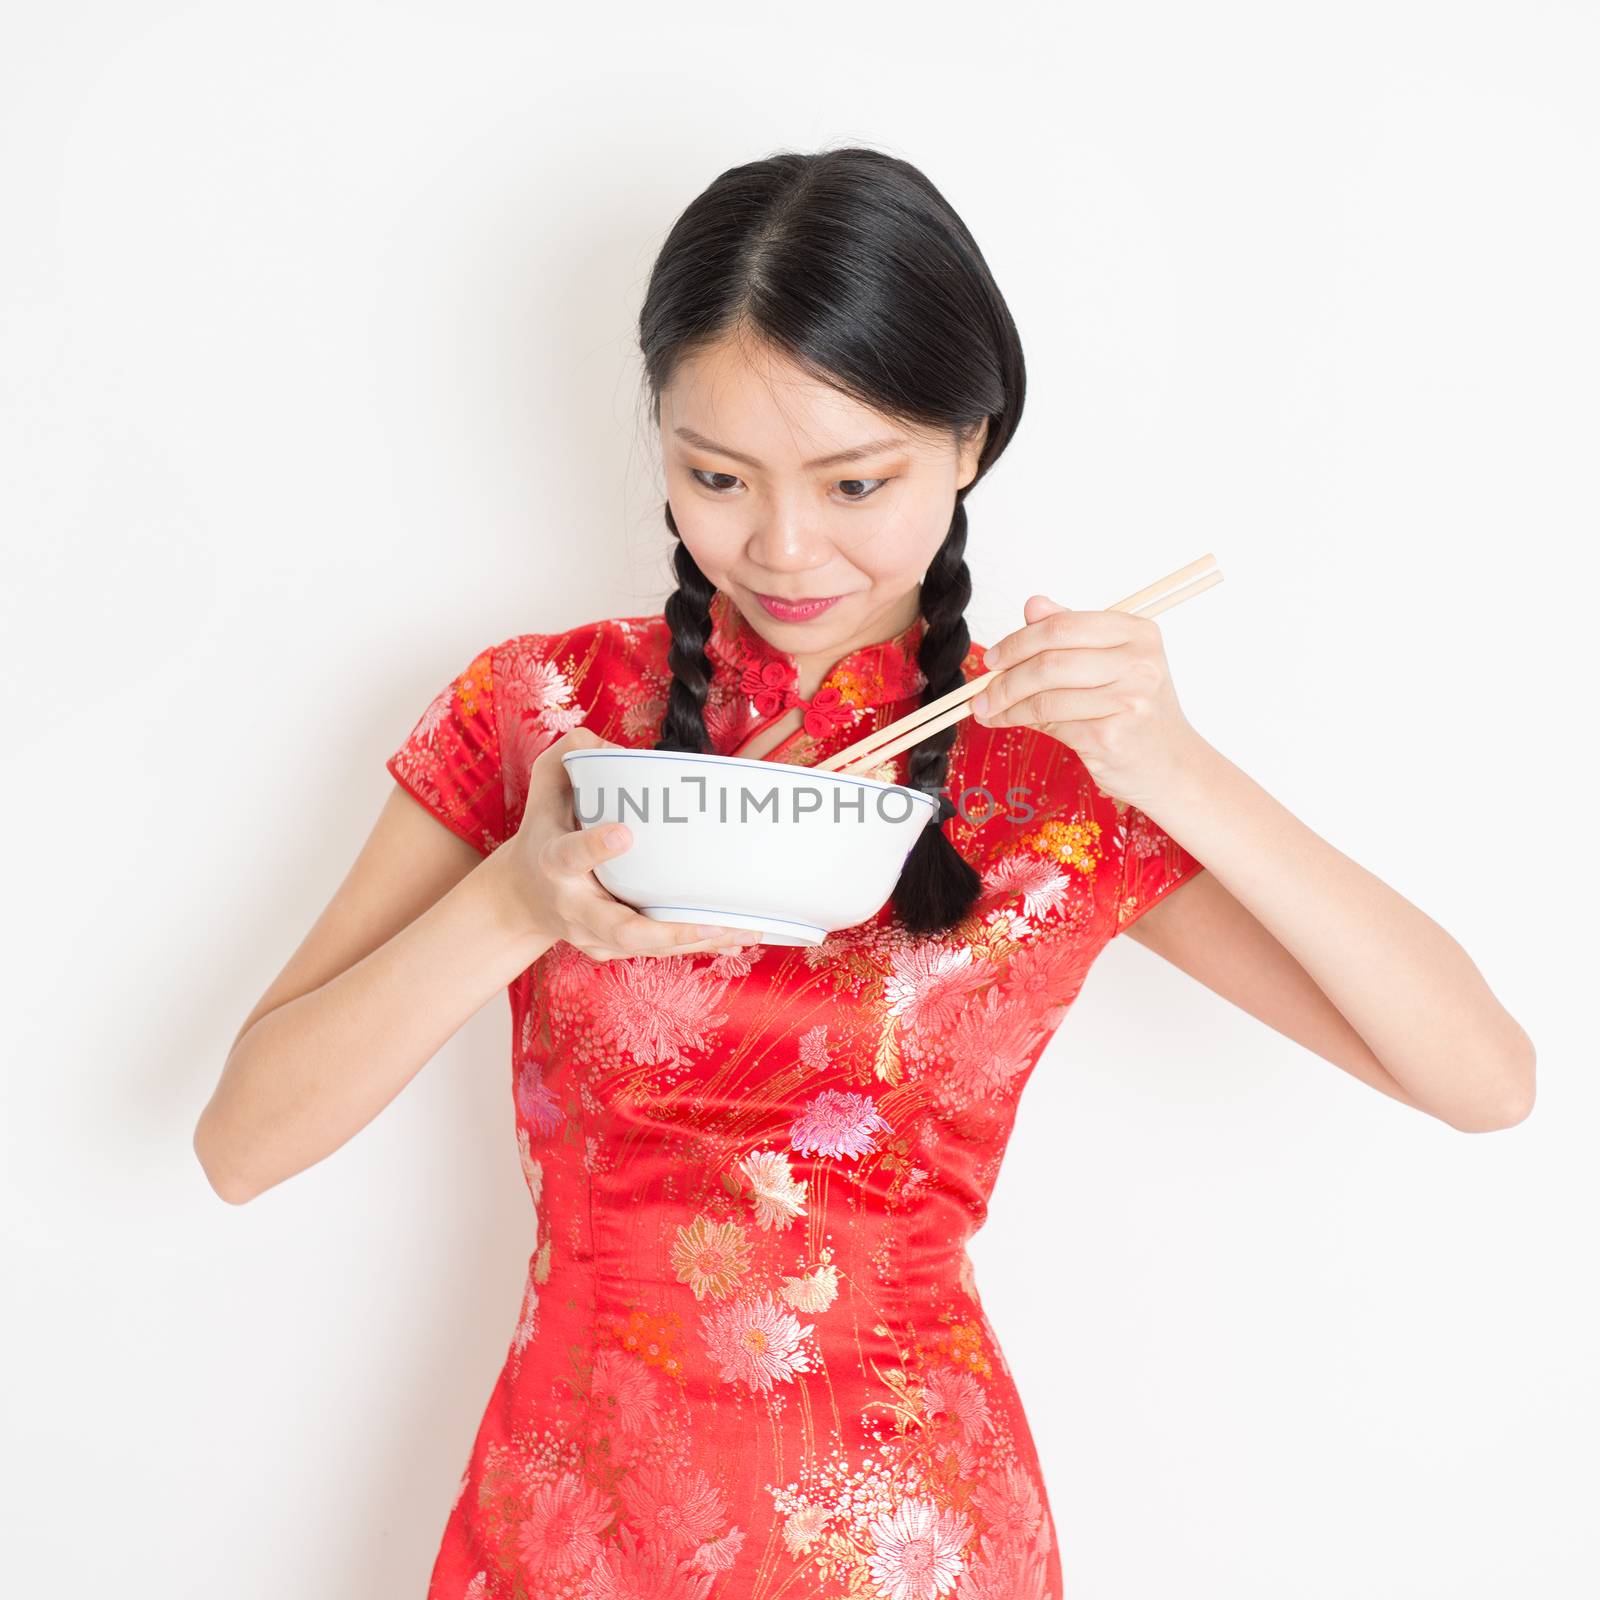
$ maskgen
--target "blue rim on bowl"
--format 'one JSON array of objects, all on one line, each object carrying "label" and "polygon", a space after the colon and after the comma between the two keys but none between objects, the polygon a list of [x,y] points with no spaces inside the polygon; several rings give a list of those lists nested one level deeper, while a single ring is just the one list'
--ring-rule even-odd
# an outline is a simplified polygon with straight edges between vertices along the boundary
[{"label": "blue rim on bowl", "polygon": [[720,766],[748,767],[769,773],[788,772],[849,785],[855,784],[903,793],[938,810],[938,801],[924,791],[896,783],[862,776],[844,775],[793,764],[709,753],[667,751],[617,746],[602,750],[584,750],[565,752],[561,758],[564,764],[576,760],[621,756],[708,763]]}]

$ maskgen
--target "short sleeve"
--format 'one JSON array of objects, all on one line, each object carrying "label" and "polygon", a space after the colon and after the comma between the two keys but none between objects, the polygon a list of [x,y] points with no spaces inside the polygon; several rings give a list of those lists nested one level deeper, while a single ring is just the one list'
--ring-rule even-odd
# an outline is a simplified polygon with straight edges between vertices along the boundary
[{"label": "short sleeve", "polygon": [[1203,869],[1203,864],[1143,812],[1131,804],[1120,811],[1119,828],[1123,842],[1119,872],[1119,894],[1114,935],[1125,932],[1144,912]]},{"label": "short sleeve", "polygon": [[407,738],[385,763],[394,779],[448,828],[486,856],[506,840],[506,811],[496,701],[494,646],[484,650],[431,701]]}]

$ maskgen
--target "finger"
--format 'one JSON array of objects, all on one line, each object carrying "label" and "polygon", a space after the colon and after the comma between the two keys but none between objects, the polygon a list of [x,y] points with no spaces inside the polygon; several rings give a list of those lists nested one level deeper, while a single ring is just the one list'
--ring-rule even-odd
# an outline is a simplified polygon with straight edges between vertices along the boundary
[{"label": "finger", "polygon": [[1071,609],[1043,594],[1036,594],[1028,597],[1024,605],[1024,613],[1025,623],[1031,624],[1054,614],[1067,612]]},{"label": "finger", "polygon": [[645,958],[683,955],[731,953],[753,942],[748,932],[737,936],[725,935],[714,939],[702,938],[674,942],[668,945],[656,948],[648,948],[636,953]]},{"label": "finger", "polygon": [[694,943],[636,950],[626,950],[597,945],[590,947],[580,946],[591,959],[598,961],[637,960],[649,960],[701,955],[715,955],[734,952],[742,946],[722,941],[698,941]]},{"label": "finger", "polygon": [[1045,650],[1008,668],[978,699],[984,702],[978,716],[989,725],[1031,696],[1052,690],[1087,690],[1113,687],[1123,682],[1129,666],[1124,646],[1084,646]]},{"label": "finger", "polygon": [[1116,682],[1126,662],[1116,646],[1051,648],[1026,658],[1000,673],[974,700],[974,716],[982,723],[993,727],[997,716],[1031,694],[1052,688],[1094,688]]},{"label": "finger", "polygon": [[677,953],[696,948],[723,948],[750,937],[740,930],[718,928],[709,933],[704,925],[671,923],[649,918],[614,900],[610,906],[597,911],[591,922],[597,938],[628,954],[654,954]]},{"label": "finger", "polygon": [[546,846],[548,867],[553,871],[570,876],[581,876],[592,872],[595,866],[626,853],[633,843],[631,831],[626,824],[616,823],[592,828],[579,828],[557,836]]},{"label": "finger", "polygon": [[[1005,669],[1045,648],[1114,645],[1127,642],[1136,635],[1137,625],[1149,620],[1114,611],[1077,611],[1058,606],[1047,614],[1030,619],[1024,627],[1004,636],[984,652],[984,667]],[[1030,597],[1029,605],[1046,598]]]},{"label": "finger", "polygon": [[1052,615],[1071,615],[1070,609],[1046,596],[1036,594],[1029,597],[1024,605],[1024,627],[1005,636],[984,654],[985,667],[999,667],[1024,657],[1034,646],[1033,641],[1039,637],[1036,625]]},{"label": "finger", "polygon": [[627,824],[618,823],[560,836],[549,845],[552,869],[578,877],[589,874],[587,886],[599,906],[603,907],[592,927],[597,936],[633,953],[648,953],[652,948],[669,950],[697,944],[721,949],[750,936],[743,930],[710,925],[668,923],[645,917],[611,894],[592,872],[594,866],[631,848],[632,836]]},{"label": "finger", "polygon": [[1022,697],[997,715],[983,719],[988,726],[1038,727],[1095,720],[1114,715],[1122,708],[1114,686],[1096,686],[1088,688],[1069,688],[1051,687]]}]

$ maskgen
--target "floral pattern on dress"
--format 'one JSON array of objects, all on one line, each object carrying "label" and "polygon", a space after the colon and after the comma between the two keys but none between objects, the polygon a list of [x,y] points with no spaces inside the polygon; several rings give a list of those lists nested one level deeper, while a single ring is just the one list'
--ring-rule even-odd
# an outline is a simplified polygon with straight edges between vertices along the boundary
[{"label": "floral pattern on dress", "polygon": [[[890,908],[817,944],[597,962],[559,941],[512,982],[512,1117],[535,1224],[522,1308],[446,1524],[430,1581],[429,1600],[1060,1600],[1061,1565],[1045,1487],[1024,1409],[980,1300],[967,1245],[983,1221],[1025,1085],[1108,941],[1201,866],[1142,813],[1100,793],[1071,749],[1026,729],[987,729],[965,719],[951,751],[949,792],[989,796],[940,825],[980,874],[981,894],[961,924],[937,936],[912,937]],[[520,826],[531,762],[577,724],[621,745],[654,745],[670,688],[666,621],[660,616],[599,620],[556,635],[525,634],[484,651],[432,701],[388,768],[444,824],[488,855]],[[921,694],[920,619],[899,636],[851,653],[824,680],[850,715],[814,719],[767,754],[806,765],[908,712]],[[714,603],[706,718],[712,749],[728,755],[787,708],[785,662],[719,593]],[[905,754],[884,763],[882,775],[904,782]],[[962,669],[969,678],[984,670],[976,644]]]}]

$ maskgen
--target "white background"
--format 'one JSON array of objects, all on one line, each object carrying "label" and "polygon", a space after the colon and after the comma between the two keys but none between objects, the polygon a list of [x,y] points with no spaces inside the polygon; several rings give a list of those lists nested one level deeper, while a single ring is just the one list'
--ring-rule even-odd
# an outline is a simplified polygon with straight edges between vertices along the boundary
[{"label": "white background", "polygon": [[6,1586],[17,1594],[418,1599],[519,1305],[533,1222],[512,1139],[507,1007],[488,1004],[377,1121],[333,1157],[240,1209],[211,1194],[189,1142],[237,1027],[337,886],[391,786],[382,764],[435,692],[487,642],[660,607],[670,545],[631,341],[648,267],[675,215],[724,168],[779,150],[865,142],[921,165],[973,228],[1022,329],[1031,379],[1020,436],[970,500],[975,639],[1010,631],[1030,591],[1097,608],[1210,550],[1227,581],[1162,621],[1184,709],[1203,734],[1318,831],[1441,921],[1539,1047],[1539,1106],[1514,1130],[1467,1136],[1364,1087],[1123,939],[1107,951],[1034,1077],[975,1262],[1041,1448],[1072,1600],[1578,1600],[1600,1592],[1596,1456],[1593,634],[1599,406],[1597,12],[1584,3],[539,9],[535,6],[50,4],[11,24],[0,75],[0,353],[5,895]]}]

